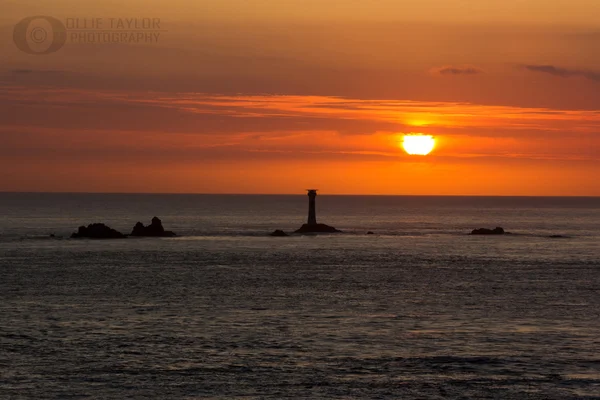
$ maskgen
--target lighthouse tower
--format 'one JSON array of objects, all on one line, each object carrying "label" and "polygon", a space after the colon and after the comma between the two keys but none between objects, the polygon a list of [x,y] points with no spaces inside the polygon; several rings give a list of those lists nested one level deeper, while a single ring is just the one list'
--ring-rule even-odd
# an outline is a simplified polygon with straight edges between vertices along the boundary
[{"label": "lighthouse tower", "polygon": [[315,225],[317,224],[316,215],[316,203],[317,189],[307,189],[308,194],[309,198],[309,206],[308,221],[308,225]]},{"label": "lighthouse tower", "polygon": [[316,217],[316,203],[317,189],[307,189],[309,200],[309,206],[308,219],[307,223],[300,228],[294,232],[303,234],[310,233],[310,234],[317,233],[337,233],[342,232],[333,227],[325,224],[318,224]]}]

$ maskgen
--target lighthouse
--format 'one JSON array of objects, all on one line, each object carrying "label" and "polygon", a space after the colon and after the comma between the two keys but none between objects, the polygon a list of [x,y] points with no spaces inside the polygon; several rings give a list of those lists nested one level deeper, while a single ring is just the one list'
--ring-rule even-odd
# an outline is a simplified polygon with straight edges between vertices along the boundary
[{"label": "lighthouse", "polygon": [[317,223],[316,214],[316,198],[318,190],[316,189],[307,189],[309,200],[309,204],[308,219],[307,223],[303,225],[300,229],[296,230],[295,233],[309,234],[318,233],[337,233],[342,232],[333,227],[322,223]]},{"label": "lighthouse", "polygon": [[308,221],[308,225],[315,225],[317,224],[316,215],[316,203],[317,189],[307,189],[308,194],[309,198],[309,206]]}]

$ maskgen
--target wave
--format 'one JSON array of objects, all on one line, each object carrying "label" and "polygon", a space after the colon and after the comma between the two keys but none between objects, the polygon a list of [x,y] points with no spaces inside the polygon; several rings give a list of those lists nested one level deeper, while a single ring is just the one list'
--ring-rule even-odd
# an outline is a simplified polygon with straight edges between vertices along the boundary
[{"label": "wave", "polygon": [[[374,230],[372,234],[367,234],[366,230],[352,229],[354,230],[345,230],[341,233],[327,234],[294,234],[293,231],[288,231],[290,238],[323,236],[326,237],[356,237],[375,238],[442,237],[446,236],[459,237],[482,238],[482,235],[471,235],[470,232],[452,230],[400,231],[384,230],[380,231]],[[271,231],[257,230],[251,230],[238,232],[216,231],[189,231],[172,238],[151,238],[129,237],[129,240],[192,240],[198,238],[204,239],[211,238],[241,238],[245,237],[256,238],[262,238],[269,237]],[[574,240],[584,238],[592,238],[597,236],[595,235],[583,233],[573,234],[554,234],[534,232],[515,232],[504,235],[483,236],[483,238],[496,239],[500,236],[504,238],[520,239],[532,238],[554,240]],[[77,240],[80,241],[83,239],[71,239],[69,234],[2,234],[0,237],[0,242],[47,241]]]}]

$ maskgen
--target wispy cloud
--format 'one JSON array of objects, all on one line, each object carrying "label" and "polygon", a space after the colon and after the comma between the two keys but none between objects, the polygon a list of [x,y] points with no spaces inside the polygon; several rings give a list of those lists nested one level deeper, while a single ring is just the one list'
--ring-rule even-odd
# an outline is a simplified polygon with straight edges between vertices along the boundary
[{"label": "wispy cloud", "polygon": [[[411,126],[423,130],[448,128],[465,129],[500,128],[506,135],[513,130],[574,131],[596,133],[600,128],[600,110],[573,110],[484,105],[458,102],[439,102],[404,100],[369,100],[327,96],[249,95],[232,96],[195,93],[130,92],[41,89],[29,89],[17,86],[4,86],[0,92],[0,105],[19,104],[55,107],[57,113],[63,110],[73,118],[77,118],[79,109],[97,108],[102,121],[111,115],[111,129],[123,129],[117,116],[125,115],[130,120],[133,112],[146,113],[136,115],[135,125],[147,128],[156,128],[156,116],[169,121],[169,126],[180,125],[182,120],[189,122],[194,133],[202,132],[202,126],[215,118],[218,124],[210,124],[210,133],[249,132],[313,131],[318,130],[345,132],[349,126],[360,125],[360,129],[348,132],[370,134],[377,130],[404,129]],[[144,117],[153,123],[149,126],[142,123]],[[93,125],[89,115],[85,127]],[[226,129],[230,124],[235,130]],[[188,121],[186,115],[195,118]],[[271,129],[275,122],[277,130]]]},{"label": "wispy cloud", "polygon": [[[55,153],[69,158],[71,153],[102,158],[106,155],[144,159],[155,157],[162,160],[225,159],[241,160],[255,157],[259,152],[263,159],[289,153],[296,154],[298,158],[321,157],[328,153],[345,159],[355,157],[373,160],[399,156],[397,138],[403,132],[416,132],[435,135],[447,146],[446,156],[457,157],[472,153],[483,156],[527,153],[527,158],[537,158],[543,151],[550,152],[555,159],[573,159],[573,155],[592,156],[589,150],[600,140],[600,111],[594,111],[483,105],[469,103],[398,100],[371,100],[326,96],[248,95],[231,96],[194,93],[131,92],[37,89],[14,86],[0,90],[0,104],[9,110],[11,117],[0,130],[3,141],[2,156],[27,155],[43,158]],[[34,144],[39,147],[34,155]]]},{"label": "wispy cloud", "polygon": [[46,76],[51,75],[49,76],[65,75],[63,76],[72,75],[76,75],[76,73],[70,71],[60,70],[52,70],[34,69],[21,68],[15,69],[10,70],[10,74],[17,76],[22,76],[26,75],[33,76],[35,75],[40,76]]},{"label": "wispy cloud", "polygon": [[563,78],[578,77],[582,77],[594,81],[600,82],[600,72],[596,71],[580,69],[574,69],[564,68],[552,65],[525,65],[522,67],[529,71],[541,73],[545,73],[554,76]]},{"label": "wispy cloud", "polygon": [[462,66],[445,66],[433,68],[430,71],[431,74],[436,75],[475,75],[480,74],[485,72],[481,68],[474,66],[464,65]]}]

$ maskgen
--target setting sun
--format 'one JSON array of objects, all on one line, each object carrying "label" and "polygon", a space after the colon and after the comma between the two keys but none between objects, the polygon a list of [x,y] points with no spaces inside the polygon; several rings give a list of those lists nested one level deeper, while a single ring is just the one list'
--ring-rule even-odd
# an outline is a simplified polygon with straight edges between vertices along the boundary
[{"label": "setting sun", "polygon": [[405,135],[403,141],[403,147],[408,154],[413,155],[428,155],[433,149],[435,145],[435,140],[432,136],[428,135]]}]

